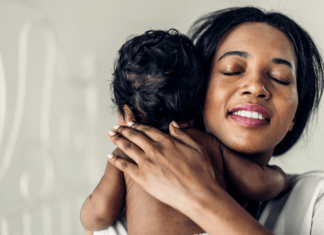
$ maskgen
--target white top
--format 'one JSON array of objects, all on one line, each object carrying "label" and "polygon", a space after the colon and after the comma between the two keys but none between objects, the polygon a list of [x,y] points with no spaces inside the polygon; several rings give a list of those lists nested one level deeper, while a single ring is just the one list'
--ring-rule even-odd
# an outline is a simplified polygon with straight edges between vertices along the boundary
[{"label": "white top", "polygon": [[271,200],[267,202],[261,203],[259,213],[262,215],[257,216],[259,222],[275,234],[278,235],[324,235],[324,172],[310,172],[299,175],[291,175],[289,176],[291,187],[289,191],[283,195]]},{"label": "white top", "polygon": [[[289,175],[291,186],[288,192],[283,195],[266,202],[261,202],[258,212],[257,218],[261,224],[277,235],[324,235],[324,172],[316,171],[298,175]],[[94,235],[126,235],[127,226],[126,223],[125,212],[117,222],[106,230],[95,232]]]}]

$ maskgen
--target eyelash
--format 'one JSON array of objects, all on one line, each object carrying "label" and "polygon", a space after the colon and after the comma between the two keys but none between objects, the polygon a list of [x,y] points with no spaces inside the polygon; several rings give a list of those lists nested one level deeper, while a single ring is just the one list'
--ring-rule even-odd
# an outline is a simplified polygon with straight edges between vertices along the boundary
[{"label": "eyelash", "polygon": [[241,74],[243,72],[239,72],[227,73],[224,72],[223,74],[227,76],[232,76]]},{"label": "eyelash", "polygon": [[[284,82],[275,78],[276,77],[271,76],[271,74],[268,74],[268,77],[272,79],[276,82],[283,85],[288,85],[291,83],[287,82]],[[239,72],[227,73],[223,72],[223,75],[228,76],[233,76],[241,74],[243,72]]]},{"label": "eyelash", "polygon": [[270,75],[272,74],[268,74],[268,77],[272,79],[278,83],[284,85],[289,85],[290,83],[289,82],[285,82],[277,79],[274,77]]}]

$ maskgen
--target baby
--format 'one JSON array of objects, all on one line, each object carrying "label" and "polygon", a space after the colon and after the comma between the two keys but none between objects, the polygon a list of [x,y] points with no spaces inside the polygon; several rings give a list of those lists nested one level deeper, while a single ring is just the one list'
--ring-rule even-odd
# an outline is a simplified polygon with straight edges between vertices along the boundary
[{"label": "baby", "polygon": [[[112,84],[114,95],[114,101],[118,108],[118,117],[119,125],[124,125],[130,121],[137,122],[154,127],[166,133],[170,122],[175,121],[183,125],[197,127],[195,122],[201,115],[200,111],[203,77],[199,60],[194,47],[190,39],[172,29],[168,31],[155,31],[151,30],[126,42],[119,51],[119,57],[115,64],[114,78]],[[105,174],[93,192],[86,200],[81,211],[81,221],[88,234],[92,235],[93,231],[102,230],[112,225],[125,208],[129,235],[158,234],[200,234],[205,233],[202,229],[183,214],[159,201],[140,188],[129,176],[120,171],[108,162]],[[289,185],[288,178],[280,168],[275,166],[261,166],[226,148],[216,138],[196,129],[190,128],[186,132],[207,150],[215,179],[225,191],[238,190],[242,196],[252,201],[263,201],[271,199],[287,189]],[[121,150],[115,149],[114,155],[129,159]]]}]

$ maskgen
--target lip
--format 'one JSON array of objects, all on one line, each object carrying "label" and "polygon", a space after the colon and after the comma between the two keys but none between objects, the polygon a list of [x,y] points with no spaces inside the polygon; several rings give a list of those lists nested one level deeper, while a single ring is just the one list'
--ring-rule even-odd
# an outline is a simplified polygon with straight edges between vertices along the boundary
[{"label": "lip", "polygon": [[[230,109],[230,113],[238,112],[238,111],[242,110],[254,112],[258,112],[258,113],[262,114],[263,118],[264,116],[266,120],[269,120],[270,118],[269,112],[263,107],[260,105],[256,104],[250,105],[252,104],[242,104],[235,107],[231,110]],[[257,120],[256,118],[255,120]]]},{"label": "lip", "polygon": [[240,116],[238,115],[230,114],[231,118],[237,123],[244,126],[249,127],[261,127],[266,124],[269,122],[267,120],[253,119],[245,117]]},{"label": "lip", "polygon": [[[233,108],[230,112],[230,114],[229,114],[234,121],[239,124],[248,127],[261,127],[269,122],[269,120],[270,116],[268,111],[260,105],[254,104],[253,105],[249,104],[242,104]],[[239,115],[235,115],[234,112],[237,112],[241,110],[249,111],[253,112],[257,112],[261,114],[264,118],[265,116],[265,120],[248,118],[247,117],[243,117]]]}]

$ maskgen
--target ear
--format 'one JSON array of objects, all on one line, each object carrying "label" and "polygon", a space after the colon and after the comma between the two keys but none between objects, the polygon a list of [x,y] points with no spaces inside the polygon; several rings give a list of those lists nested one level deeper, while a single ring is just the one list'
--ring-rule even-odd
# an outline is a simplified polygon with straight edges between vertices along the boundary
[{"label": "ear", "polygon": [[294,117],[291,123],[290,127],[288,131],[292,131],[293,127],[295,123],[295,117]]},{"label": "ear", "polygon": [[124,111],[125,121],[126,123],[132,121],[132,122],[136,122],[135,117],[132,111],[129,107],[128,105],[124,105],[123,109]]}]

